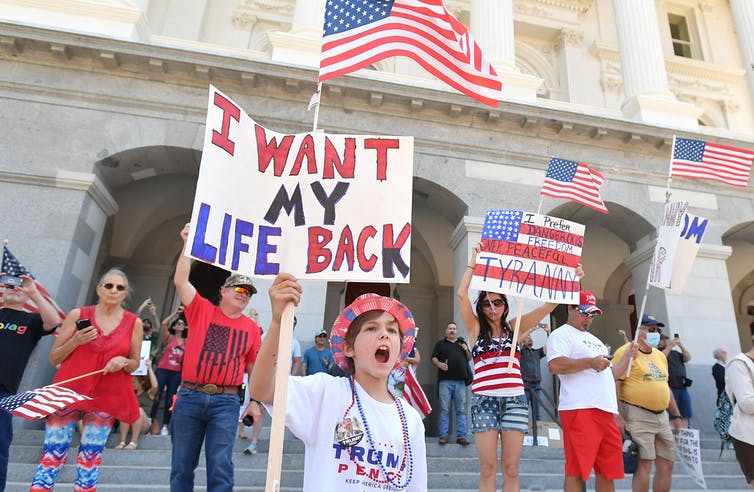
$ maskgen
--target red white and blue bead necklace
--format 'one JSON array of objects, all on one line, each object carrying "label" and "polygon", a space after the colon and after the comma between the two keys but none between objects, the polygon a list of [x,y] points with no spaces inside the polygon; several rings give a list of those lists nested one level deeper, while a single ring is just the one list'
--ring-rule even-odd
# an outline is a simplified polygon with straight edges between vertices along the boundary
[{"label": "red white and blue bead necklace", "polygon": [[[400,490],[405,489],[411,481],[413,473],[413,460],[410,441],[408,435],[408,428],[406,419],[402,404],[390,391],[389,393],[396,405],[401,423],[404,455],[403,462],[399,471],[402,471],[407,468],[408,470],[405,483],[401,484],[395,482],[390,478],[380,458],[378,461],[380,469],[386,480],[381,480],[372,478],[372,480],[378,483],[389,483],[394,487]],[[355,400],[358,409],[363,421],[370,448],[379,456],[376,449],[374,447],[374,443],[369,426],[358,395],[355,388],[353,375],[351,376],[350,382],[352,393],[352,403],[346,411],[346,415],[349,413]],[[350,459],[355,462],[353,457],[349,451]]]}]

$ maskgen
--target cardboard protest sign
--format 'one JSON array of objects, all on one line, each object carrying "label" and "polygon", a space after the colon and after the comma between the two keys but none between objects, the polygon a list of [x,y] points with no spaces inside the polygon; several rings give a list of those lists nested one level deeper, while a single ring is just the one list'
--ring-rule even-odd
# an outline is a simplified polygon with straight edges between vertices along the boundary
[{"label": "cardboard protest sign", "polygon": [[681,428],[675,437],[676,443],[676,453],[679,459],[683,464],[686,471],[696,484],[705,490],[707,489],[702,467],[702,461],[700,445],[699,429],[689,429]]},{"label": "cardboard protest sign", "polygon": [[708,219],[703,218],[687,212],[689,202],[667,202],[662,223],[660,227],[653,257],[650,265],[649,284],[676,293],[681,293],[689,274],[708,224]]},{"label": "cardboard protest sign", "polygon": [[284,270],[302,279],[409,282],[413,161],[413,137],[331,135],[321,132],[286,134],[271,131],[258,124],[234,102],[211,85],[201,165],[185,254],[230,271],[259,277],[272,276]]},{"label": "cardboard protest sign", "polygon": [[140,363],[137,369],[131,373],[136,376],[146,376],[148,373],[148,369],[146,363],[150,356],[151,343],[147,340],[142,342],[140,357]]},{"label": "cardboard protest sign", "polygon": [[478,254],[471,284],[472,288],[507,294],[547,302],[579,304],[579,279],[576,275],[576,269],[580,261],[585,230],[585,225],[550,216],[514,210],[493,210],[487,212],[482,234],[482,252]]}]

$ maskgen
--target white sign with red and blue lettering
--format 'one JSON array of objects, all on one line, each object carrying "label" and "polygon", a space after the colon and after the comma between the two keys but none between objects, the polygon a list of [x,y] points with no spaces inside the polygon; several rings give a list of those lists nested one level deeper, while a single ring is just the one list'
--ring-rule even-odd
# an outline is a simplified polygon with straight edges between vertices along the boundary
[{"label": "white sign with red and blue lettering", "polygon": [[211,85],[201,165],[185,254],[227,270],[257,277],[273,276],[283,270],[303,279],[409,282],[413,162],[413,137],[332,135],[321,132],[284,134],[271,131],[258,124],[233,101]]}]

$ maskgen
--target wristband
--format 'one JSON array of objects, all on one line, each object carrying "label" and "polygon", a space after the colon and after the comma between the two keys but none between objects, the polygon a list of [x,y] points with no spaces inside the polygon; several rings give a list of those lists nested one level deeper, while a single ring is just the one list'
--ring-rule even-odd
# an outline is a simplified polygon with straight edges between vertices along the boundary
[{"label": "wristband", "polygon": [[670,415],[669,419],[672,420],[681,419],[684,418],[680,415]]},{"label": "wristband", "polygon": [[473,270],[475,267],[475,265],[467,265],[467,268],[469,268]]}]

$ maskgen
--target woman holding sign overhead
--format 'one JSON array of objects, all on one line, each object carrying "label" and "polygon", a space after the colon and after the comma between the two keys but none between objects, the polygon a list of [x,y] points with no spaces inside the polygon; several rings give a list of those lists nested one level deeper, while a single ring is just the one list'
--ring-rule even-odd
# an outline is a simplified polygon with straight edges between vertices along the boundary
[{"label": "woman holding sign overhead", "polygon": [[[520,350],[513,345],[513,324],[508,322],[509,307],[507,297],[500,293],[480,291],[473,303],[469,297],[469,289],[477,258],[483,246],[479,243],[473,247],[471,260],[461,280],[457,294],[462,318],[467,331],[469,341],[473,343],[474,377],[472,385],[471,411],[472,427],[480,463],[479,491],[496,491],[496,477],[498,466],[497,444],[499,435],[502,442],[502,453],[503,491],[520,491],[519,467],[524,435],[528,430],[528,405],[520,369]],[[558,305],[547,303],[521,316],[520,330],[532,328]],[[510,373],[507,368],[511,351],[516,359]],[[579,266],[576,273],[580,276],[584,275]]]}]

